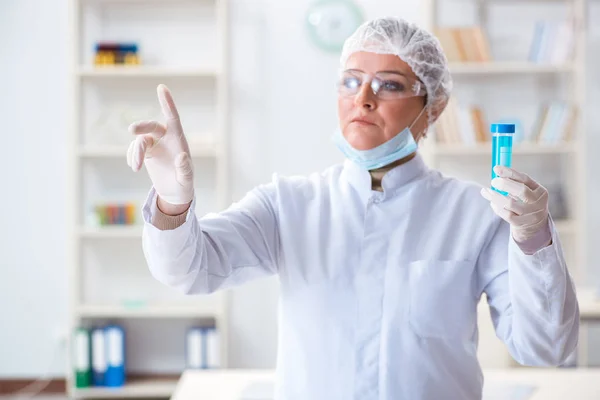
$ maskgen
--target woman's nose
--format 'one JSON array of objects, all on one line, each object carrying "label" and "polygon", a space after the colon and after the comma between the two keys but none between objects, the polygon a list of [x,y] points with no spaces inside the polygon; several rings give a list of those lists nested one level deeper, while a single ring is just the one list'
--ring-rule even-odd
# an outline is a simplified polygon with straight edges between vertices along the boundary
[{"label": "woman's nose", "polygon": [[370,82],[366,82],[361,85],[358,93],[355,96],[354,100],[355,106],[361,107],[370,110],[376,109],[376,102],[375,95],[372,90]]}]

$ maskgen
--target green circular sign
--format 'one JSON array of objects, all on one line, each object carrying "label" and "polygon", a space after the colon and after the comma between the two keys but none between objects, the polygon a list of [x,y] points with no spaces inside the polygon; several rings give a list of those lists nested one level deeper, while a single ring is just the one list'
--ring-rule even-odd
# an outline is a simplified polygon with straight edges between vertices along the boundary
[{"label": "green circular sign", "polygon": [[364,21],[362,12],[356,4],[348,0],[321,0],[311,5],[307,13],[306,22],[309,33],[314,43],[320,48],[326,51],[333,52],[337,52],[341,50],[345,41],[360,25]]}]

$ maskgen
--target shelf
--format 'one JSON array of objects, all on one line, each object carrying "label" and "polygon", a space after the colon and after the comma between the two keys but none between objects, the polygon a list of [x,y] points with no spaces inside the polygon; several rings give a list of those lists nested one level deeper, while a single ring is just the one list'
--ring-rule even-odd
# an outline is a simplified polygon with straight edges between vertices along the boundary
[{"label": "shelf", "polygon": [[486,0],[490,2],[511,3],[519,3],[523,4],[532,3],[560,3],[569,4],[573,3],[578,0]]},{"label": "shelf", "polygon": [[450,64],[450,72],[455,75],[466,74],[479,74],[483,75],[496,74],[526,74],[549,73],[562,73],[575,71],[573,64],[553,65],[538,64],[529,62],[493,62],[489,63],[477,62],[469,62],[459,63],[455,62]]},{"label": "shelf", "polygon": [[77,312],[81,318],[171,318],[219,318],[220,314],[212,308],[202,304],[192,305],[156,305],[133,307],[128,307],[116,305],[81,305],[77,307]]},{"label": "shelf", "polygon": [[121,388],[106,388],[94,387],[82,389],[73,389],[70,397],[74,398],[85,399],[116,398],[170,398],[172,395],[177,385],[177,379],[167,380],[147,380],[129,383]]},{"label": "shelf", "polygon": [[[433,152],[436,155],[445,156],[465,156],[472,155],[476,156],[491,155],[491,141],[490,143],[469,145],[459,144],[435,144],[429,151]],[[550,154],[566,154],[575,152],[576,148],[574,143],[570,143],[557,145],[550,145],[532,144],[528,143],[515,145],[513,149],[513,154],[529,155]]]},{"label": "shelf", "polygon": [[[78,0],[79,3],[83,4],[88,3],[92,4],[96,3],[119,4],[137,3],[141,4],[154,3],[164,4],[169,3],[198,3],[199,0],[169,0],[166,3],[165,0]],[[200,0],[202,2],[210,3],[212,0]]]},{"label": "shelf", "polygon": [[166,78],[170,77],[195,78],[213,78],[218,76],[218,70],[215,68],[186,68],[142,66],[105,66],[97,67],[89,66],[87,67],[82,67],[78,70],[77,75],[83,78],[127,77],[137,77],[141,78],[148,77],[157,77]]},{"label": "shelf", "polygon": [[120,226],[115,226],[84,227],[80,227],[78,232],[80,237],[85,238],[96,238],[100,239],[121,238],[141,238],[142,234],[142,226],[137,225],[131,226]]},{"label": "shelf", "polygon": [[[91,145],[88,145],[78,148],[78,155],[82,158],[123,158],[125,161],[127,154],[127,146],[113,146]],[[203,143],[190,143],[190,152],[192,157],[216,157],[219,155],[216,144],[208,142]]]},{"label": "shelf", "polygon": [[[133,3],[138,3],[142,4],[153,3],[159,3],[163,4],[166,3],[165,0],[76,0],[80,3],[118,3],[122,4]],[[198,3],[199,0],[168,0],[168,3],[188,3],[186,2]],[[208,2],[211,0],[200,0],[203,1]]]}]

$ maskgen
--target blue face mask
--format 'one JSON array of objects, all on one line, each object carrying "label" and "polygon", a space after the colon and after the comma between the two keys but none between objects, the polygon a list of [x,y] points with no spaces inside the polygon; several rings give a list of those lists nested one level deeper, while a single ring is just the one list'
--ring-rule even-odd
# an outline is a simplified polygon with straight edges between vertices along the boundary
[{"label": "blue face mask", "polygon": [[358,150],[352,147],[342,133],[340,129],[337,129],[332,139],[336,145],[344,154],[349,159],[363,169],[368,170],[376,169],[390,164],[407,156],[413,153],[417,150],[417,145],[411,131],[408,127],[386,142],[374,148],[366,150]]}]

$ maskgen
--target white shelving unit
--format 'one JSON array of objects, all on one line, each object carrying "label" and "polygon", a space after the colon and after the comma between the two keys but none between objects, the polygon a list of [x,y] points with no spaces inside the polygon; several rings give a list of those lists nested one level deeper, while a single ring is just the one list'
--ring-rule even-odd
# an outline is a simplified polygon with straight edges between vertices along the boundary
[{"label": "white shelving unit", "polygon": [[81,240],[82,238],[95,239],[108,239],[141,238],[142,234],[142,228],[137,226],[115,227],[90,227],[80,226],[77,234]]},{"label": "white shelving unit", "polygon": [[[586,80],[586,0],[533,0],[525,1],[474,0],[461,2],[461,15],[474,16],[475,24],[479,25],[490,35],[488,28],[493,16],[494,7],[514,7],[510,11],[517,21],[508,23],[504,19],[502,23],[512,33],[518,31],[516,25],[524,21],[518,7],[564,7],[563,19],[575,20],[575,50],[572,62],[557,65],[532,63],[527,61],[500,60],[489,62],[451,62],[450,69],[454,79],[455,91],[470,86],[476,87],[471,94],[492,82],[497,85],[504,79],[508,84],[512,80],[544,80],[538,87],[551,88],[559,81],[567,81],[565,98],[579,108],[574,141],[556,146],[528,143],[517,144],[514,148],[514,164],[524,163],[529,169],[534,161],[546,166],[560,166],[561,181],[567,181],[565,194],[569,217],[555,222],[565,249],[566,257],[578,288],[585,287],[587,262],[586,255],[586,134],[585,117],[586,96],[585,92]],[[483,185],[489,185],[489,175],[491,156],[491,144],[479,145],[453,145],[436,143],[434,134],[423,145],[423,153],[428,163],[446,173],[453,176],[451,165],[461,164],[478,166],[470,171],[486,172],[484,176],[477,173],[460,175],[460,178],[477,181]],[[487,307],[480,306],[480,350],[489,358],[481,360],[483,365],[494,367],[515,367],[516,365],[504,347],[495,336],[493,328],[487,323],[490,318]],[[441,26],[460,26],[462,23],[448,24],[444,19],[448,16],[439,10],[447,2],[439,0],[423,0],[423,9],[427,26],[431,30]],[[577,365],[587,365],[586,332],[582,332]],[[509,97],[502,86],[493,100],[497,102],[514,100],[515,96]],[[530,38],[511,39],[504,37],[504,43],[520,44],[525,42],[529,44]],[[588,306],[583,308],[587,312],[600,302],[591,299]],[[546,20],[546,15],[538,9],[536,20]],[[525,169],[526,173],[535,175],[540,171]],[[561,86],[557,86],[554,90],[559,94]],[[477,104],[485,110],[486,103]],[[528,34],[533,34],[533,23]],[[472,19],[464,25],[473,25]],[[500,30],[497,19],[496,31]],[[492,55],[495,48],[492,40]]]},{"label": "white shelving unit", "polygon": [[[74,387],[71,342],[68,348],[67,385],[69,397],[78,399],[123,398],[169,398],[186,363],[181,354],[169,355],[171,371],[128,370],[130,358],[137,358],[138,367],[146,363],[144,357],[156,349],[144,347],[143,330],[137,329],[135,338],[127,334],[128,325],[144,321],[158,327],[170,326],[180,319],[178,326],[214,323],[220,334],[221,366],[227,368],[228,351],[227,294],[223,292],[208,296],[191,297],[176,293],[158,283],[151,277],[142,252],[141,206],[151,186],[145,169],[135,174],[126,165],[126,152],[132,137],[127,130],[128,125],[138,119],[164,119],[161,115],[155,88],[163,82],[171,89],[180,113],[194,162],[196,196],[202,199],[196,210],[198,215],[224,209],[229,203],[228,153],[228,6],[225,0],[70,0],[71,84],[68,204],[70,314],[68,332],[72,333],[76,327],[90,327],[113,321],[125,325],[127,341],[134,341],[138,354],[127,354],[127,372],[137,376],[160,374],[156,379],[132,379],[122,388]],[[136,42],[140,48],[141,64],[133,66],[95,66],[93,58],[94,43],[102,41]],[[132,225],[99,225],[89,216],[96,204],[134,201],[136,208],[136,223]],[[178,344],[167,348],[184,347],[185,329],[181,329],[178,335],[159,339]]]},{"label": "white shelving unit", "polygon": [[[482,156],[489,157],[491,149],[489,145],[482,145],[480,144],[474,145],[437,144],[428,149],[431,155],[440,156]],[[568,143],[560,146],[546,145],[523,144],[516,146],[513,150],[513,155],[555,155],[559,156],[563,154],[572,154],[576,153],[578,149],[576,144]]]},{"label": "white shelving unit", "polygon": [[[90,146],[81,146],[78,150],[79,156],[83,158],[113,158],[121,160],[123,158],[123,154],[127,152],[127,146],[112,145],[94,145]],[[206,143],[198,144],[190,143],[190,151],[195,158],[206,157],[212,158],[221,157],[217,144],[206,141]]]},{"label": "white shelving unit", "polygon": [[208,79],[217,78],[219,75],[218,71],[211,68],[202,69],[200,68],[182,68],[148,67],[116,66],[104,67],[100,69],[92,67],[83,67],[76,72],[79,77],[88,79],[109,77],[114,78],[133,78],[156,77],[167,78],[171,77],[186,78],[206,78]]},{"label": "white shelving unit", "polygon": [[466,62],[462,63],[451,63],[450,66],[451,73],[454,75],[499,75],[522,74],[538,74],[571,73],[575,71],[575,65],[570,64],[558,65],[543,65],[526,62],[493,62],[489,63],[477,62]]},{"label": "white shelving unit", "polygon": [[182,306],[158,304],[149,307],[131,308],[121,306],[107,305],[84,305],[80,306],[76,309],[76,313],[82,318],[159,318],[163,319],[176,318],[204,318],[225,317],[220,315],[211,307],[203,307],[199,305],[192,306],[188,305]]},{"label": "white shelving unit", "polygon": [[155,399],[170,398],[174,391],[177,384],[177,380],[171,380],[164,379],[160,380],[144,380],[133,382],[121,389],[101,388],[79,389],[75,389],[70,392],[70,397],[81,399],[130,399],[141,398],[146,399],[150,398]]}]

